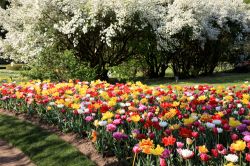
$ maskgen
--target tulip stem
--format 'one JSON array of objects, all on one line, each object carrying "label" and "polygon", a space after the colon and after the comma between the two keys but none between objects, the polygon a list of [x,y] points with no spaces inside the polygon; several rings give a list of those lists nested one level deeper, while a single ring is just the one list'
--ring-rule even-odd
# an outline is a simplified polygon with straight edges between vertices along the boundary
[{"label": "tulip stem", "polygon": [[133,165],[132,166],[136,165],[135,164],[135,160],[136,160],[137,153],[134,154]]},{"label": "tulip stem", "polygon": [[242,152],[240,152],[240,166],[242,165]]}]

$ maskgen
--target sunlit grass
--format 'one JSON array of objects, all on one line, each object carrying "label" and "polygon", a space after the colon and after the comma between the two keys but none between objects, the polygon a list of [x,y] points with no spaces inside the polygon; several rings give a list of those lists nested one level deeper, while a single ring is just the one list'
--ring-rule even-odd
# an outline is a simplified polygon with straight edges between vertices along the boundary
[{"label": "sunlit grass", "polygon": [[93,166],[94,164],[92,161],[82,154],[75,148],[69,144],[60,139],[57,135],[47,132],[38,127],[26,122],[17,119],[17,118],[4,115],[0,115],[0,138],[10,143],[21,150],[38,166],[52,166],[50,165],[57,166]]}]

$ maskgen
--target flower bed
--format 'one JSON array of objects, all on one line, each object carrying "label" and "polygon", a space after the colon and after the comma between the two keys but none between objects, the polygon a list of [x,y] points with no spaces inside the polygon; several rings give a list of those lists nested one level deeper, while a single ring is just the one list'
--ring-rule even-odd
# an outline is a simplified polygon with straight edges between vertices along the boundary
[{"label": "flower bed", "polygon": [[114,85],[99,81],[91,82],[79,82],[51,83],[47,81],[42,82],[36,81],[21,83],[5,83],[0,86],[1,108],[38,115],[49,123],[58,125],[61,130],[78,132],[82,136],[88,136],[93,142],[98,150],[105,155],[114,155],[120,160],[125,160],[131,164],[136,165],[230,165],[247,165],[250,160],[250,155],[249,151],[250,145],[250,116],[249,111],[250,105],[249,98],[250,86],[244,85],[240,87],[229,87],[225,88],[202,85],[189,87],[171,86],[149,87],[138,82],[134,84],[131,83]]}]

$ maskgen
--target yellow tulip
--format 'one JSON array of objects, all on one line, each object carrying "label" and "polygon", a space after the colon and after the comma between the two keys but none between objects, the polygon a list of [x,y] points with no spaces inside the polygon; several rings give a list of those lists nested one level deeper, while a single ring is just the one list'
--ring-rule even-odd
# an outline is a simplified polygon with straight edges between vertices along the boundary
[{"label": "yellow tulip", "polygon": [[244,151],[244,150],[246,147],[246,142],[245,142],[241,140],[237,140],[234,144],[233,142],[230,147],[236,151]]},{"label": "yellow tulip", "polygon": [[237,127],[242,123],[240,121],[236,120],[235,119],[235,118],[230,117],[229,120],[229,125],[232,127]]},{"label": "yellow tulip", "polygon": [[157,146],[154,150],[153,148],[150,150],[151,154],[158,156],[162,155],[163,151],[164,153],[164,148],[159,145],[157,145]]},{"label": "yellow tulip", "polygon": [[139,119],[141,119],[139,115],[132,115],[131,118],[132,121],[136,123],[139,121],[141,120]]},{"label": "yellow tulip", "polygon": [[199,153],[208,153],[208,150],[204,144],[203,146],[199,146],[198,149]]},{"label": "yellow tulip", "polygon": [[102,120],[110,119],[115,116],[114,115],[112,112],[108,111],[107,112],[103,114]]}]

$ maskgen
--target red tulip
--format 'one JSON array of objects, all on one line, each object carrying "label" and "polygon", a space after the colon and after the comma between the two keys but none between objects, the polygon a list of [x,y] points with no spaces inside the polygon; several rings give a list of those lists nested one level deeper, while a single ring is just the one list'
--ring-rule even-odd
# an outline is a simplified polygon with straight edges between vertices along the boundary
[{"label": "red tulip", "polygon": [[211,157],[208,155],[204,153],[200,154],[200,159],[203,161],[207,162]]},{"label": "red tulip", "polygon": [[166,160],[162,158],[160,158],[160,166],[167,166]]},{"label": "red tulip", "polygon": [[225,147],[221,144],[217,144],[216,147],[219,151],[222,151],[224,148]]},{"label": "red tulip", "polygon": [[212,155],[216,158],[217,158],[219,154],[217,149],[211,149]]},{"label": "red tulip", "polygon": [[231,138],[234,142],[235,141],[239,139],[239,136],[236,134],[231,134]]},{"label": "red tulip", "polygon": [[202,132],[203,132],[207,129],[203,126],[199,126],[199,130]]},{"label": "red tulip", "polygon": [[199,133],[197,132],[192,132],[192,138],[193,136],[196,140],[199,136]]},{"label": "red tulip", "polygon": [[250,162],[250,153],[246,153],[246,161]]}]

